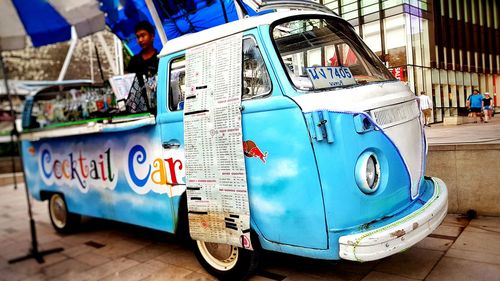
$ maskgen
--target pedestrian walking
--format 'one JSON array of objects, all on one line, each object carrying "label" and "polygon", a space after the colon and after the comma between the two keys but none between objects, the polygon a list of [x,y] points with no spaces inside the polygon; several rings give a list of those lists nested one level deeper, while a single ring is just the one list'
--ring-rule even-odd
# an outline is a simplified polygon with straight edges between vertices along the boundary
[{"label": "pedestrian walking", "polygon": [[482,106],[484,114],[485,122],[486,124],[492,117],[493,101],[488,92],[487,91],[484,95],[484,97],[482,100]]},{"label": "pedestrian walking", "polygon": [[425,126],[431,127],[430,126],[430,124],[429,124],[432,112],[433,104],[431,99],[426,94],[426,92],[422,91],[419,96],[419,103],[420,109],[423,114],[424,127]]},{"label": "pedestrian walking", "polygon": [[477,117],[479,116],[482,123],[483,121],[483,117],[481,116],[482,110],[482,101],[483,97],[477,89],[473,89],[473,94],[468,97],[467,100],[467,107],[469,110],[469,117],[473,117],[474,119],[474,123],[477,123]]}]

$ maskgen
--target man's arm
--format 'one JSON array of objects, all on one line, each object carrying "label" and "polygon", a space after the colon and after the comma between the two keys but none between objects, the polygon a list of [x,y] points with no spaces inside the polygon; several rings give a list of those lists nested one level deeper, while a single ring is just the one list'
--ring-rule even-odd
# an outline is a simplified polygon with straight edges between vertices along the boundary
[{"label": "man's arm", "polygon": [[128,73],[136,73],[137,71],[137,60],[136,56],[133,56],[129,62],[126,68],[125,67],[125,72]]}]

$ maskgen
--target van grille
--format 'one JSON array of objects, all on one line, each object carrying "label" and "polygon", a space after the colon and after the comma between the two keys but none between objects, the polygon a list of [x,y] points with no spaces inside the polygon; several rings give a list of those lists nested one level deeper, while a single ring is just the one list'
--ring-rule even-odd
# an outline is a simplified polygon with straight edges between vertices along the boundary
[{"label": "van grille", "polygon": [[370,111],[372,117],[379,126],[383,128],[391,127],[399,124],[404,123],[418,117],[420,112],[417,104],[415,100],[408,102],[404,103],[376,109]]}]

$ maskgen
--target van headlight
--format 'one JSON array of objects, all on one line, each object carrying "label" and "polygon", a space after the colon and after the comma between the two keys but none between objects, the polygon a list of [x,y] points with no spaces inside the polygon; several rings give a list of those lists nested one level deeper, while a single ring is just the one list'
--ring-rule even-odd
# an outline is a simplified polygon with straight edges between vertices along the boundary
[{"label": "van headlight", "polygon": [[380,176],[380,165],[377,156],[373,152],[367,151],[362,154],[358,159],[355,169],[355,174],[356,182],[361,191],[367,194],[373,193],[377,190],[379,186]]}]

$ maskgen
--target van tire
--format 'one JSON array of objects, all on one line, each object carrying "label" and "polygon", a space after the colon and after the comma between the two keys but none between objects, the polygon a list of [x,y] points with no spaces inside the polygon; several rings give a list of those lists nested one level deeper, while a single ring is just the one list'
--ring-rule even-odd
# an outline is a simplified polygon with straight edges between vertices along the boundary
[{"label": "van tire", "polygon": [[49,214],[51,222],[55,230],[59,233],[65,234],[75,232],[80,224],[81,219],[80,215],[69,212],[66,202],[63,195],[58,193],[53,193],[50,197],[48,204]]},{"label": "van tire", "polygon": [[233,281],[246,279],[258,266],[259,254],[258,250],[252,251],[225,244],[211,243],[202,241],[194,240],[193,244],[196,257],[202,266],[211,274],[220,280],[229,280]]},{"label": "van tire", "polygon": [[176,237],[181,241],[186,243],[187,244],[191,243],[192,240],[190,236],[189,227],[188,215],[187,206],[186,192],[184,192],[181,196],[181,197],[178,210],[177,220],[175,232]]}]

